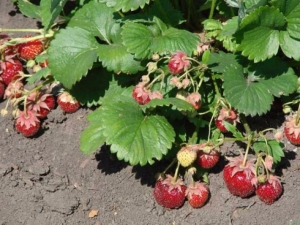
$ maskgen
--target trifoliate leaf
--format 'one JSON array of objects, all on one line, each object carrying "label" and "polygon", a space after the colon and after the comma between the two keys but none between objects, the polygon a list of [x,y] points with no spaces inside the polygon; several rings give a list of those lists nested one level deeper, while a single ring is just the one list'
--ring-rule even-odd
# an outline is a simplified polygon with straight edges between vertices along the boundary
[{"label": "trifoliate leaf", "polygon": [[122,10],[122,12],[134,11],[135,10],[139,8],[145,8],[143,7],[147,4],[149,4],[150,0],[99,0],[99,2],[101,2],[106,3],[108,7],[112,7],[117,11]]},{"label": "trifoliate leaf", "polygon": [[18,0],[17,2],[19,10],[20,10],[22,14],[26,16],[31,18],[40,19],[41,17],[40,11],[40,7],[31,3],[27,0]]},{"label": "trifoliate leaf", "polygon": [[169,98],[165,99],[154,99],[152,100],[148,103],[140,107],[144,110],[151,108],[155,108],[159,106],[169,106],[171,105],[177,109],[181,111],[185,111],[194,112],[195,110],[193,106],[189,103],[188,102],[181,99],[175,98]]},{"label": "trifoliate leaf", "polygon": [[280,31],[284,29],[286,22],[284,16],[278,9],[265,6],[266,7],[261,7],[253,11],[246,17],[242,21],[240,25],[240,30],[237,34],[237,43],[240,43],[238,49],[242,51],[242,54],[255,62],[262,61],[272,57],[277,54],[279,47],[279,37]]},{"label": "trifoliate leaf", "polygon": [[49,66],[51,70],[52,75],[67,88],[69,89],[86,74],[96,60],[99,45],[93,35],[87,31],[80,28],[67,27],[66,29],[61,29],[59,33],[55,37],[55,38],[51,43],[48,51],[49,57]]},{"label": "trifoliate leaf", "polygon": [[103,134],[102,119],[102,110],[98,108],[98,109],[92,112],[88,115],[88,119],[90,122],[89,126],[82,132],[80,139],[80,148],[82,152],[86,154],[90,154],[96,151],[104,144],[105,140],[105,136]]},{"label": "trifoliate leaf", "polygon": [[264,152],[269,155],[273,157],[274,164],[275,164],[281,161],[281,158],[284,157],[284,153],[283,150],[284,144],[275,140],[267,140],[267,142],[263,139],[261,139],[259,140],[253,144],[253,148],[257,154],[260,152]]},{"label": "trifoliate leaf", "polygon": [[139,105],[130,97],[125,96],[119,100],[107,102],[101,106],[102,112],[102,125],[104,129],[104,134],[106,137],[106,143],[111,145],[111,151],[117,154],[118,159],[128,162],[132,165],[138,165],[136,164],[144,165],[148,163],[153,164],[155,159],[160,160],[168,151],[170,149],[175,138],[175,133],[172,127],[164,117],[156,115],[144,115]]},{"label": "trifoliate leaf", "polygon": [[[240,112],[251,116],[264,114],[269,110],[274,98],[273,95],[277,97],[283,95],[287,95],[295,91],[297,87],[297,77],[292,69],[289,68],[277,58],[273,58],[264,62],[256,64],[252,64],[248,69],[243,67],[242,65],[232,65],[227,67],[224,72],[224,82],[223,87],[226,98],[234,108]],[[276,68],[273,66],[276,65]]]},{"label": "trifoliate leaf", "polygon": [[57,18],[61,12],[64,7],[65,3],[66,5],[67,0],[41,0],[40,4],[40,8],[41,12],[40,11],[43,27],[44,25],[44,29],[47,30],[52,26],[54,22]]},{"label": "trifoliate leaf", "polygon": [[180,30],[172,27],[165,30],[159,30],[162,24],[149,27],[143,24],[130,22],[127,22],[123,27],[122,35],[123,43],[127,48],[130,53],[135,54],[136,58],[142,58],[151,57],[153,53],[165,54],[170,52],[174,52],[180,50],[184,52],[188,55],[191,55],[194,49],[196,49],[197,45],[199,41],[199,37],[195,34],[189,32],[185,30]]},{"label": "trifoliate leaf", "polygon": [[107,43],[111,43],[111,39],[110,35],[113,25],[116,23],[114,17],[115,17],[113,8],[109,8],[106,4],[102,3],[98,3],[94,1],[91,1],[83,6],[82,8],[78,10],[69,22],[68,26],[73,27],[78,27],[86,30],[93,34],[94,36],[98,36],[99,38]]}]

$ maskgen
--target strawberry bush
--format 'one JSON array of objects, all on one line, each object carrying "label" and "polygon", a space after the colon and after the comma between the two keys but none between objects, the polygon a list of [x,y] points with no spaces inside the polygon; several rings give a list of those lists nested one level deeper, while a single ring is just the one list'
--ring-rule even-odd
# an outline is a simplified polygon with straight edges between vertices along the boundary
[{"label": "strawberry bush", "polygon": [[[40,128],[40,120],[47,119],[47,115],[55,106],[48,104],[55,97],[60,107],[67,113],[73,113],[81,106],[93,109],[87,118],[90,123],[81,134],[81,151],[86,154],[93,154],[104,144],[110,146],[110,150],[119,160],[123,160],[134,166],[152,164],[163,159],[170,163],[158,177],[154,190],[154,197],[158,203],[167,208],[177,208],[182,206],[186,197],[193,208],[199,208],[205,204],[209,195],[209,172],[218,162],[221,157],[226,157],[228,162],[223,171],[224,181],[231,194],[244,198],[256,194],[265,204],[272,204],[282,194],[282,184],[274,172],[284,155],[283,134],[293,144],[300,145],[300,118],[298,73],[299,69],[300,49],[300,4],[298,0],[243,0],[209,0],[205,1],[157,0],[126,1],[122,0],[79,0],[75,1],[59,0],[42,0],[37,4],[24,0],[13,0],[24,16],[39,19],[43,27],[39,29],[17,29],[1,28],[1,65],[0,98],[7,99],[7,107],[0,112],[6,116],[9,104],[16,119],[16,130],[28,137],[34,136]],[[275,109],[277,104],[288,115],[283,130],[271,127],[263,130],[255,130],[248,121],[254,117],[260,117]],[[244,143],[239,155],[231,157],[219,149],[226,141]],[[14,32],[32,32],[31,36],[12,38],[7,34]],[[53,85],[62,87],[61,94],[52,94]]]}]

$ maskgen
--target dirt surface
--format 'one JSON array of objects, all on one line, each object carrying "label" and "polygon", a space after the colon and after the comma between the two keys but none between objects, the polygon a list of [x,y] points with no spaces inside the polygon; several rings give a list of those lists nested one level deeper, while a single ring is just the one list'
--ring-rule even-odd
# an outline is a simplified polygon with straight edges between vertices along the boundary
[{"label": "dirt surface", "polygon": [[[209,201],[202,209],[193,209],[186,203],[181,209],[167,210],[156,204],[152,194],[155,181],[155,174],[163,169],[161,164],[143,167],[133,167],[123,162],[117,161],[107,148],[103,148],[90,157],[81,153],[79,149],[80,134],[87,125],[86,117],[89,109],[81,109],[74,114],[66,115],[58,108],[51,112],[44,124],[44,130],[35,138],[25,138],[14,130],[14,122],[10,116],[0,117],[0,145],[1,149],[0,162],[0,225],[94,225],[155,225],[159,224],[182,225],[251,225],[269,224],[276,225],[300,225],[300,160],[299,151],[296,147],[286,143],[285,152],[288,160],[284,161],[279,172],[282,178],[284,192],[280,199],[271,206],[263,204],[255,195],[245,200],[231,195],[224,185],[221,171],[225,164],[224,159],[209,176],[211,196]],[[0,7],[0,28],[33,28],[37,25],[36,21],[26,18],[17,12],[10,0],[1,0]],[[269,121],[269,126],[280,126],[283,120],[282,114],[267,115],[263,120],[253,120],[252,126],[262,126]],[[221,148],[224,153],[239,148],[235,145],[229,144]],[[98,215],[89,219],[89,213],[94,210],[98,211]],[[3,100],[0,104],[0,110],[6,106]]]}]

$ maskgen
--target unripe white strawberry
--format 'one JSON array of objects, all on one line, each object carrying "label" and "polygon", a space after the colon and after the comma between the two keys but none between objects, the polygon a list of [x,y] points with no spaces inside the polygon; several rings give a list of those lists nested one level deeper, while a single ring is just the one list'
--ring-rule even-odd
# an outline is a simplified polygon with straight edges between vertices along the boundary
[{"label": "unripe white strawberry", "polygon": [[194,149],[189,147],[190,146],[187,146],[180,149],[177,154],[177,159],[179,162],[183,167],[187,167],[191,165],[196,159],[197,157],[197,153]]}]

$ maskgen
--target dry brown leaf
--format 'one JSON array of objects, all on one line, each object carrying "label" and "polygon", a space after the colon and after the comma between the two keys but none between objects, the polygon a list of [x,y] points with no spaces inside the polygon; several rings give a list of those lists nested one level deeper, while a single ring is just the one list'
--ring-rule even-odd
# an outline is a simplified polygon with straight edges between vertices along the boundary
[{"label": "dry brown leaf", "polygon": [[89,218],[92,218],[98,215],[99,210],[91,210],[88,215]]}]

